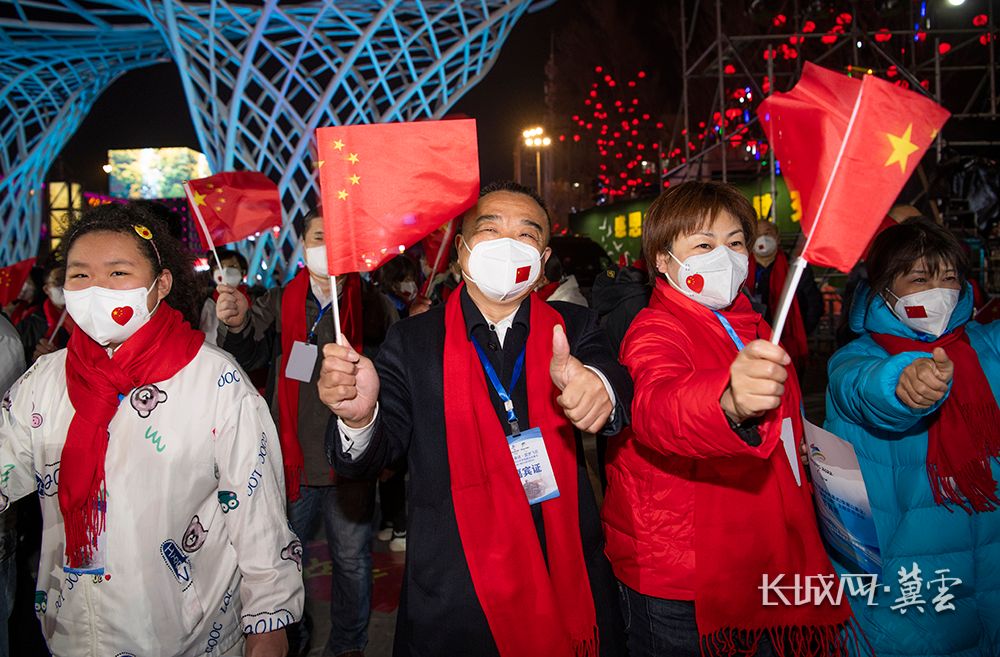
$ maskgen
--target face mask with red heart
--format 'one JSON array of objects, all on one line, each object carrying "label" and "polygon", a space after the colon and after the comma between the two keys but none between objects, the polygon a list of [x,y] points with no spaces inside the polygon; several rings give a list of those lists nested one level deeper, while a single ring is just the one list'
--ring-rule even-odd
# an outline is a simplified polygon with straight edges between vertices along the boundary
[{"label": "face mask with red heart", "polygon": [[147,297],[157,283],[155,279],[151,287],[119,290],[93,286],[80,290],[65,290],[66,310],[79,328],[102,346],[122,343],[130,337],[146,323],[156,308],[150,311],[147,306]]},{"label": "face mask with red heart", "polygon": [[673,287],[693,300],[713,310],[725,308],[732,304],[745,280],[748,272],[748,256],[731,250],[727,247],[720,245],[710,252],[690,256],[682,262],[668,251],[668,255],[680,265],[677,282],[666,276],[668,281]]}]

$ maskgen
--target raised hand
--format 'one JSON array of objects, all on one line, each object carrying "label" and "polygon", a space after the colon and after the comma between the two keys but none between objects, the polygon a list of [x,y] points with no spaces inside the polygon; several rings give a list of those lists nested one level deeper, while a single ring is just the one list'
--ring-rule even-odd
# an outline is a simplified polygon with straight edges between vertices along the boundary
[{"label": "raised hand", "polygon": [[751,342],[737,355],[730,367],[730,383],[720,399],[720,405],[731,421],[738,424],[750,418],[762,415],[768,411],[779,407],[788,375],[786,367],[791,361],[784,349],[765,340],[759,339]]},{"label": "raised hand", "polygon": [[216,313],[220,322],[233,329],[238,329],[242,327],[245,321],[249,308],[247,300],[236,288],[226,285],[219,285],[215,288],[219,295],[216,304]]},{"label": "raised hand", "polygon": [[900,376],[896,389],[897,397],[905,404],[911,408],[918,409],[928,409],[944,397],[948,390],[948,386],[954,374],[954,364],[943,349],[939,347],[934,349],[931,358],[921,358],[917,359],[904,369]]},{"label": "raised hand", "polygon": [[341,344],[326,344],[323,349],[323,359],[319,379],[317,384],[321,401],[348,426],[355,428],[361,428],[371,423],[380,388],[380,383],[378,375],[371,360],[357,353],[341,336]]},{"label": "raised hand", "polygon": [[584,366],[579,360],[571,355],[567,338],[562,326],[555,326],[553,333],[553,355],[550,365],[550,373],[553,383],[563,392],[557,399],[567,418],[581,431],[596,433],[605,425],[613,410],[612,402],[604,383],[598,375]]}]

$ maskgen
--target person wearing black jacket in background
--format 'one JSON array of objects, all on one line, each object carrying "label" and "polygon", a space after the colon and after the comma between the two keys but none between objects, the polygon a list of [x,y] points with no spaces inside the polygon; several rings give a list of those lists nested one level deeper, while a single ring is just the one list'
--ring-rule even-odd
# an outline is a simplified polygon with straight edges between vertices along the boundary
[{"label": "person wearing black jacket in background", "polygon": [[[548,255],[550,223],[542,202],[532,191],[510,182],[484,188],[477,207],[466,214],[457,245],[466,283],[446,304],[392,326],[375,364],[343,346],[327,345],[319,386],[321,398],[340,419],[331,419],[326,447],[337,472],[352,477],[370,476],[405,454],[410,472],[407,558],[394,646],[394,655],[494,655],[597,654],[624,654],[623,620],[615,604],[618,595],[606,557],[596,502],[587,475],[580,430],[616,434],[628,422],[632,383],[614,354],[592,311],[567,303],[546,304],[530,292]],[[561,497],[538,499],[539,490],[511,461],[507,444],[531,433],[528,427],[560,425],[568,430],[543,431],[544,444],[556,474]],[[478,418],[463,432],[454,431],[458,415]],[[456,455],[470,447],[483,458],[457,462]],[[575,585],[590,593],[567,597]],[[567,561],[573,561],[572,577],[563,577]],[[524,353],[523,376],[514,375]],[[501,401],[508,389],[511,408]],[[493,569],[483,572],[484,559]],[[455,376],[465,366],[465,378]],[[478,358],[470,343],[479,345]]]}]

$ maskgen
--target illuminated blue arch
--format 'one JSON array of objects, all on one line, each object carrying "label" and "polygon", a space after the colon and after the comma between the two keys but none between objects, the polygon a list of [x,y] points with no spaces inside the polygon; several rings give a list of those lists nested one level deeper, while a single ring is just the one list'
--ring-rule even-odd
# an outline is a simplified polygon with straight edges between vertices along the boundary
[{"label": "illuminated blue arch", "polygon": [[279,183],[287,219],[279,234],[267,234],[248,244],[252,275],[260,273],[268,284],[279,269],[288,278],[301,254],[292,218],[300,217],[315,203],[316,185],[310,150],[315,127],[442,117],[457,100],[487,74],[515,23],[525,12],[554,1],[508,0],[330,0],[292,3],[269,0],[253,7],[220,0],[199,3],[165,0],[80,2],[76,0],[36,0],[28,5],[16,0],[0,0],[0,93],[3,178],[0,182],[0,266],[33,255],[38,247],[41,208],[31,190],[38,190],[50,166],[103,90],[125,71],[167,60],[176,62],[199,143],[213,171],[240,169],[260,170]]}]

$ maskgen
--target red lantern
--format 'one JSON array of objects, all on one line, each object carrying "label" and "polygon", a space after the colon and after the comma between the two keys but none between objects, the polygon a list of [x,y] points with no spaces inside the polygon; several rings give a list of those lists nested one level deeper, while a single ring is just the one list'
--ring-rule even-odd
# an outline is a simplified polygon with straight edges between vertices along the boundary
[{"label": "red lantern", "polygon": [[886,76],[890,78],[894,78],[898,75],[898,71],[896,65],[892,65],[887,68],[886,72]]},{"label": "red lantern", "polygon": [[889,41],[892,36],[890,31],[886,28],[881,28],[875,33],[874,37],[875,41],[879,43],[884,43]]},{"label": "red lantern", "polygon": [[724,73],[728,75],[731,75],[736,73],[736,69],[734,65],[730,64],[726,64],[724,68]]},{"label": "red lantern", "polygon": [[803,33],[810,33],[814,32],[816,28],[816,23],[808,19],[803,25],[802,30]]},{"label": "red lantern", "polygon": [[938,47],[938,51],[940,55],[944,55],[950,51],[952,47],[950,43],[946,42],[941,42]]},{"label": "red lantern", "polygon": [[985,14],[979,14],[973,18],[973,25],[977,27],[981,27],[986,25],[988,21],[988,16]]},{"label": "red lantern", "polygon": [[784,25],[787,21],[787,17],[783,14],[779,14],[775,16],[772,22],[775,27],[780,27]]},{"label": "red lantern", "polygon": [[836,19],[837,25],[849,25],[852,21],[852,17],[850,13],[840,13]]},{"label": "red lantern", "polygon": [[837,38],[836,34],[828,33],[821,37],[821,42],[828,45],[832,44],[836,42]]},{"label": "red lantern", "polygon": [[979,37],[979,41],[981,45],[985,46],[989,44],[991,40],[991,33],[985,33]]}]

